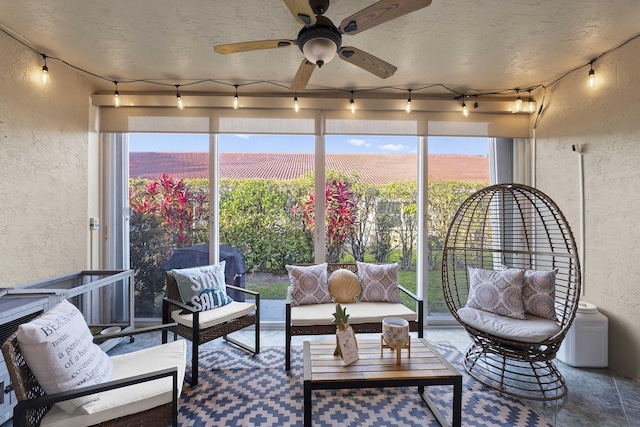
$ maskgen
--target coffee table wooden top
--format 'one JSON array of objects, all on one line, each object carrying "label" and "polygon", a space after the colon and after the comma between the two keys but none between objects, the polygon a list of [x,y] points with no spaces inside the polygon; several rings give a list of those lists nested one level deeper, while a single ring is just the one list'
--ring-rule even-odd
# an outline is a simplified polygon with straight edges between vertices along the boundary
[{"label": "coffee table wooden top", "polygon": [[388,348],[384,348],[382,358],[380,354],[381,345],[380,340],[358,340],[358,348],[359,360],[345,367],[342,358],[333,356],[336,344],[334,340],[314,341],[305,341],[304,346],[305,351],[304,364],[304,379],[313,383],[313,389],[324,388],[321,383],[370,382],[374,383],[381,382],[391,386],[390,382],[396,382],[400,383],[404,380],[411,382],[422,379],[428,380],[449,379],[461,375],[426,339],[412,338],[410,356],[409,358],[407,349],[402,349],[400,366],[396,364],[396,354]]}]

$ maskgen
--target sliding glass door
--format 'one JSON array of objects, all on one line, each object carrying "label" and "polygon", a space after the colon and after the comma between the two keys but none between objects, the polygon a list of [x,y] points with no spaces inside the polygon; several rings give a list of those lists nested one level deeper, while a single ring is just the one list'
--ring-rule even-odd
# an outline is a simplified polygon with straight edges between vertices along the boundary
[{"label": "sliding glass door", "polygon": [[218,163],[219,237],[221,250],[238,252],[243,260],[242,283],[246,288],[261,292],[261,322],[284,322],[284,302],[289,284],[285,264],[305,264],[314,262],[313,218],[314,207],[308,200],[313,200],[315,164],[314,137],[301,135],[235,135],[219,135]]},{"label": "sliding glass door", "polygon": [[173,268],[185,268],[209,264],[209,224],[210,206],[209,183],[209,136],[194,134],[129,134],[129,193],[130,215],[129,227],[130,249],[130,264],[135,273],[135,310],[137,318],[160,318],[161,300],[164,295],[165,272]]}]

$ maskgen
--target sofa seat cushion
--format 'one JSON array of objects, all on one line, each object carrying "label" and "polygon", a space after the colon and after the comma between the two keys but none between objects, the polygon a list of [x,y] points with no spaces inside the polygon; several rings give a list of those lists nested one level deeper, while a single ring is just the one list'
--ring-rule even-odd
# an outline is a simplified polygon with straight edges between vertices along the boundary
[{"label": "sofa seat cushion", "polygon": [[[218,325],[228,321],[251,313],[256,310],[256,305],[253,303],[233,301],[229,304],[206,311],[200,312],[199,317],[200,328],[203,329]],[[177,323],[193,329],[193,314],[181,314],[181,310],[172,311],[171,318]]]},{"label": "sofa seat cushion", "polygon": [[557,334],[561,329],[558,323],[552,320],[525,314],[525,319],[517,319],[510,317],[496,314],[465,306],[459,309],[457,313],[460,318],[463,322],[476,329],[498,337],[518,342],[535,343],[540,343]]},{"label": "sofa seat cushion", "polygon": [[[360,302],[356,303],[341,304],[349,316],[349,323],[354,325],[356,324],[381,322],[384,317],[399,317],[411,321],[417,321],[417,316],[416,312],[400,303],[372,302]],[[334,318],[332,314],[335,313],[336,304],[330,303],[325,303],[291,307],[291,322],[292,326],[302,326],[331,325]]]},{"label": "sofa seat cushion", "polygon": [[[93,425],[120,417],[144,411],[171,402],[173,386],[171,376],[130,386],[116,389],[102,393],[101,399],[85,404],[86,414],[68,414],[54,405],[42,420],[41,426],[56,427],[69,427]],[[178,392],[181,392],[184,378],[187,350],[186,341],[178,340],[161,345],[125,354],[112,356],[113,367],[112,380],[117,380],[173,367],[178,367]]]}]

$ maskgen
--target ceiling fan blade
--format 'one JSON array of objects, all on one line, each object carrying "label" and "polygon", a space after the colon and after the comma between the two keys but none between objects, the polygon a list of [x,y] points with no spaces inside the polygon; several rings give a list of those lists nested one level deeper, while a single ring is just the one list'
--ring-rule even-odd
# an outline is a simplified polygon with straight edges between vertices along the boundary
[{"label": "ceiling fan blade", "polygon": [[276,40],[265,40],[244,42],[218,45],[214,46],[214,51],[221,54],[227,54],[243,52],[266,49],[289,47],[293,45],[296,41],[283,39]]},{"label": "ceiling fan blade", "polygon": [[285,4],[289,9],[291,13],[298,22],[302,24],[307,25],[315,24],[316,20],[316,16],[313,10],[310,5],[308,0],[284,0]]},{"label": "ceiling fan blade", "polygon": [[428,6],[431,4],[432,0],[381,0],[368,7],[344,19],[339,26],[341,33],[353,35],[396,18]]},{"label": "ceiling fan blade", "polygon": [[306,60],[306,57],[300,65],[292,83],[290,87],[290,91],[296,92],[305,89],[309,81],[312,74],[316,67],[316,65]]},{"label": "ceiling fan blade", "polygon": [[338,53],[340,58],[369,72],[381,78],[387,78],[393,75],[397,69],[395,66],[375,56],[353,47],[342,47]]}]

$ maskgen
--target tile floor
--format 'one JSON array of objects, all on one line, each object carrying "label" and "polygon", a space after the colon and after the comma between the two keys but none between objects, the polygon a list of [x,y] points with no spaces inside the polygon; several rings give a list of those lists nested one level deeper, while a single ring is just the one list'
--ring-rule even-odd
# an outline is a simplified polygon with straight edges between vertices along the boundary
[{"label": "tile floor", "polygon": [[[557,365],[564,376],[569,388],[568,396],[555,402],[547,403],[532,401],[526,402],[535,409],[558,427],[604,427],[608,426],[615,427],[625,426],[630,427],[640,427],[640,383],[613,373],[608,369],[594,369],[574,368],[556,360]],[[455,345],[463,353],[470,342],[463,328],[445,327],[428,327],[425,331],[425,337],[431,341],[447,341]],[[110,354],[126,353],[142,347],[154,345],[160,342],[159,334],[145,338],[137,338],[133,344],[125,340],[109,351]],[[261,347],[276,346],[283,347],[286,343],[283,329],[262,329],[261,334]],[[248,343],[252,343],[253,335],[249,329],[235,333],[234,337]],[[202,345],[202,348],[214,348],[232,346],[221,339]],[[294,337],[292,345],[301,345],[305,339],[317,339],[321,337]],[[10,421],[0,427],[8,427],[12,425]],[[325,339],[335,339],[332,335]]]}]

